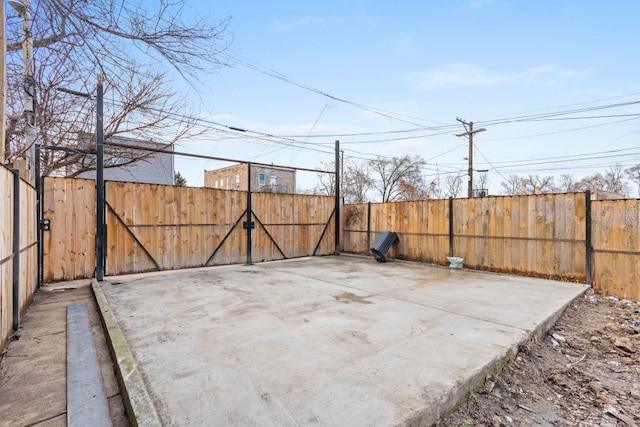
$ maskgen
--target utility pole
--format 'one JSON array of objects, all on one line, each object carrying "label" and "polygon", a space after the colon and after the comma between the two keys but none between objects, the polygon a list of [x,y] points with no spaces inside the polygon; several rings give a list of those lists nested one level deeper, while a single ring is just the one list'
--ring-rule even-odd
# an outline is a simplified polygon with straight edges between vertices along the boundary
[{"label": "utility pole", "polygon": [[0,64],[0,164],[4,164],[5,152],[5,123],[6,85],[6,41],[5,24],[6,20],[5,11],[5,3],[3,0],[0,4],[0,55],[3,59],[2,64]]},{"label": "utility pole", "polygon": [[32,31],[33,19],[31,7],[31,0],[9,0],[8,2],[13,9],[15,9],[22,19],[24,88],[25,96],[24,111],[26,120],[25,135],[25,158],[27,163],[28,181],[33,185],[36,179],[34,170],[36,153],[35,146],[35,142],[37,134],[36,123],[36,113],[35,106],[36,102],[35,85],[35,65],[33,55],[33,40]]},{"label": "utility pole", "polygon": [[485,128],[473,129],[473,122],[467,122],[459,118],[455,119],[464,125],[466,132],[460,134],[456,134],[457,137],[468,137],[468,198],[473,198],[473,138],[474,134],[485,131],[487,130]]}]

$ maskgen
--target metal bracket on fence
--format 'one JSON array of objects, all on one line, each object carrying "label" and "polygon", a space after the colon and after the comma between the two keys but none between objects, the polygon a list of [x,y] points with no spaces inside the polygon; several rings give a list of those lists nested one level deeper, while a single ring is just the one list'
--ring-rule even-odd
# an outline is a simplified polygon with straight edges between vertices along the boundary
[{"label": "metal bracket on fence", "polygon": [[51,220],[49,219],[43,219],[41,222],[40,226],[42,231],[50,231],[51,229]]},{"label": "metal bracket on fence", "polygon": [[243,229],[249,229],[247,228],[255,229],[255,223],[254,221],[248,222],[249,221],[244,221],[243,224]]}]

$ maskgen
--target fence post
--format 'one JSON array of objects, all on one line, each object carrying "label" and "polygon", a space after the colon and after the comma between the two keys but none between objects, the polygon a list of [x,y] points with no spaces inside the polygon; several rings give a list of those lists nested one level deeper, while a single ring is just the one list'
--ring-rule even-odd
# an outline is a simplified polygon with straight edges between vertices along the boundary
[{"label": "fence post", "polygon": [[452,257],[454,256],[454,250],[453,221],[454,217],[453,212],[453,197],[449,197],[449,204],[448,202],[449,212],[449,256]]},{"label": "fence post", "polygon": [[586,284],[591,285],[592,283],[592,229],[591,206],[591,202],[590,191],[586,189],[585,194],[585,238],[586,270]]},{"label": "fence post", "polygon": [[98,81],[96,97],[97,98],[96,115],[96,146],[97,150],[96,161],[96,234],[95,239],[96,249],[96,268],[95,277],[97,281],[103,281],[105,270],[105,197],[104,174],[104,131],[103,127],[104,123],[103,118],[103,85],[102,76],[100,76]]},{"label": "fence post", "polygon": [[13,201],[13,271],[12,278],[13,282],[12,293],[13,331],[18,331],[20,320],[20,308],[19,304],[20,300],[20,231],[21,224],[20,217],[20,173],[19,169],[12,169],[13,174],[13,192],[14,194]]},{"label": "fence post", "polygon": [[338,139],[335,142],[335,255],[340,255],[340,229],[341,225],[340,210],[341,205],[340,200],[340,143]]},{"label": "fence post", "polygon": [[244,224],[247,231],[247,246],[246,265],[251,265],[252,263],[252,210],[252,201],[251,178],[251,163],[247,163],[247,168],[248,172],[247,179],[248,177],[247,188],[247,196],[246,219],[246,223]]},{"label": "fence post", "polygon": [[43,283],[44,265],[43,227],[44,203],[44,177],[41,176],[41,151],[40,144],[36,144],[35,174],[36,176],[36,185],[37,227],[37,288],[41,287]]},{"label": "fence post", "polygon": [[368,255],[371,247],[371,202],[368,202],[367,217],[367,248],[365,254]]}]

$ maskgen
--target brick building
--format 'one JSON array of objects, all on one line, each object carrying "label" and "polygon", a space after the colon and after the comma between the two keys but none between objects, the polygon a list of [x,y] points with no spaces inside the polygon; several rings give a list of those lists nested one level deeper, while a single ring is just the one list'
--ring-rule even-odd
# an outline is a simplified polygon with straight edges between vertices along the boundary
[{"label": "brick building", "polygon": [[[296,173],[295,169],[279,167],[272,167],[257,165],[251,165],[251,190],[257,192],[286,193],[295,193],[296,187]],[[247,182],[248,177],[247,168],[248,164],[238,164],[233,166],[207,171],[205,169],[204,180],[204,186],[212,188],[245,191],[248,189]]]}]

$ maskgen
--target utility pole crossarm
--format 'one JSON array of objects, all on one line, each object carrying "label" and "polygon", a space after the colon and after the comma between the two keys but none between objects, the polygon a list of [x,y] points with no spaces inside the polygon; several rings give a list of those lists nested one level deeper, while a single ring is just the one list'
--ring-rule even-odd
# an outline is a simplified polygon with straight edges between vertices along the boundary
[{"label": "utility pole crossarm", "polygon": [[486,128],[473,129],[473,122],[467,122],[464,120],[457,117],[456,120],[463,124],[466,132],[460,134],[456,134],[457,137],[468,137],[468,198],[473,197],[473,138],[474,134],[486,131]]}]

